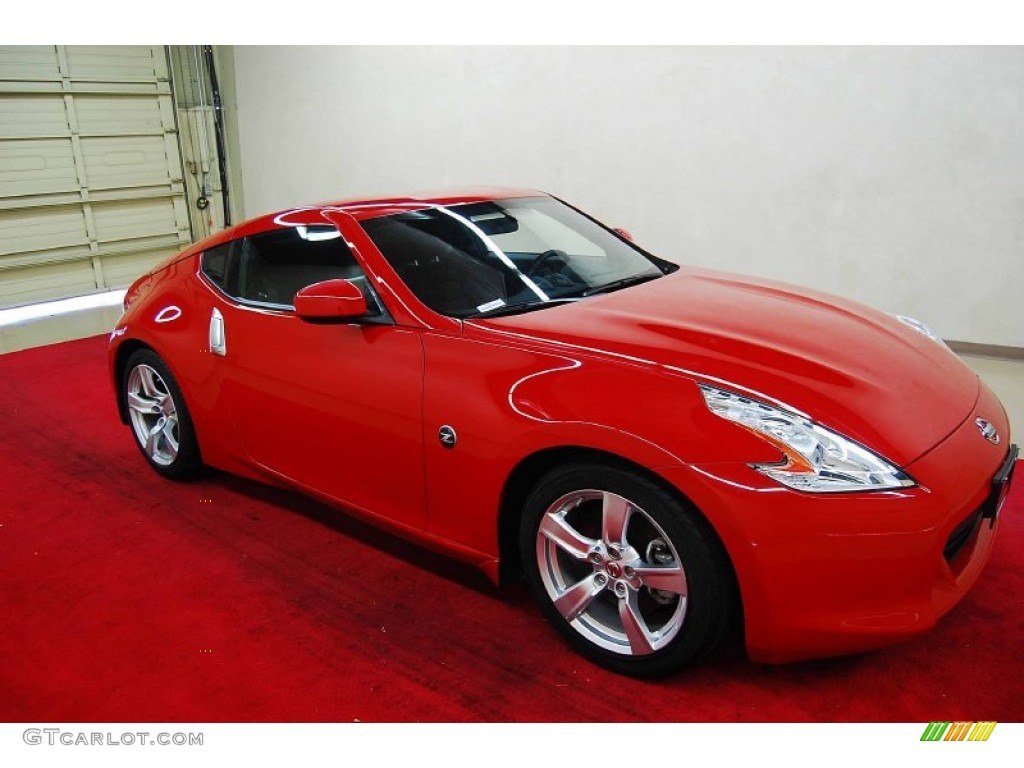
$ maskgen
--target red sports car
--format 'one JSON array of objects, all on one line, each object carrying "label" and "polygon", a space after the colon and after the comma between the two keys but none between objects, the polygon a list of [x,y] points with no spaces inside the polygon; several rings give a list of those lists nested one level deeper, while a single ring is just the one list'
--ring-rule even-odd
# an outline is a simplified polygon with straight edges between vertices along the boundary
[{"label": "red sports car", "polygon": [[556,197],[526,190],[470,189],[429,196],[354,200],[297,208],[253,220],[210,237],[159,265],[129,288],[108,354],[120,412],[151,467],[174,480],[209,466],[302,491],[422,544],[478,566],[496,581],[509,569],[522,569],[550,622],[585,656],[620,673],[649,677],[667,674],[712,649],[732,627],[741,626],[750,658],[774,662],[862,651],[913,636],[933,626],[975,583],[990,553],[1017,452],[1003,408],[987,387],[922,324],[815,291],[671,263]]}]

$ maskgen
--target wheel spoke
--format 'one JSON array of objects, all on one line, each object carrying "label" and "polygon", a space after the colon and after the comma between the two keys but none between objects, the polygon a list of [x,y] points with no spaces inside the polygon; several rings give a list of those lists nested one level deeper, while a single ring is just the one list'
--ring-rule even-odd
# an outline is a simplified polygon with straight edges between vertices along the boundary
[{"label": "wheel spoke", "polygon": [[564,516],[556,513],[549,513],[544,516],[540,525],[539,532],[554,543],[560,549],[575,558],[581,560],[586,559],[588,555],[597,544],[597,542],[584,536],[577,531],[565,520]]},{"label": "wheel spoke", "polygon": [[155,458],[157,454],[160,437],[163,433],[164,423],[158,421],[147,433],[145,449],[149,456]]},{"label": "wheel spoke", "polygon": [[606,544],[615,544],[623,547],[627,545],[625,536],[627,527],[632,510],[630,503],[625,499],[612,493],[604,493],[602,503],[602,536]]},{"label": "wheel spoke", "polygon": [[151,398],[155,398],[162,393],[157,386],[154,377],[154,373],[152,369],[144,365],[140,365],[137,370],[142,391],[145,395]]},{"label": "wheel spoke", "polygon": [[679,565],[638,565],[634,567],[635,574],[642,580],[645,587],[673,593],[683,596],[687,596],[687,584],[684,571]]},{"label": "wheel spoke", "polygon": [[576,619],[590,604],[597,595],[605,588],[597,583],[596,574],[592,574],[567,589],[564,593],[554,601],[554,606],[565,619],[570,622]]},{"label": "wheel spoke", "polygon": [[619,600],[619,615],[633,655],[645,655],[654,652],[653,638],[640,612],[637,600],[639,594],[631,589],[627,597]]},{"label": "wheel spoke", "polygon": [[167,450],[168,457],[172,462],[178,453],[178,442],[174,435],[174,431],[177,426],[177,419],[171,416],[167,421],[162,430],[162,434]]},{"label": "wheel spoke", "polygon": [[169,394],[158,393],[154,396],[158,407],[162,413],[169,415],[173,412],[173,402],[171,399]]},{"label": "wheel spoke", "polygon": [[137,393],[129,392],[127,397],[129,409],[137,413],[147,415],[159,415],[161,411],[160,403],[156,400],[147,398]]}]

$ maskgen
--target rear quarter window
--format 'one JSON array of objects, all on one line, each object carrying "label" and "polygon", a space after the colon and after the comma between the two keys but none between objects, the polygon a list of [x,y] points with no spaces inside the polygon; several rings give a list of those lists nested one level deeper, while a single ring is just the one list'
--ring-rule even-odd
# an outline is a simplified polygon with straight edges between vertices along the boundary
[{"label": "rear quarter window", "polygon": [[201,259],[201,268],[204,275],[219,288],[228,293],[227,279],[230,253],[232,243],[225,243],[203,252]]}]

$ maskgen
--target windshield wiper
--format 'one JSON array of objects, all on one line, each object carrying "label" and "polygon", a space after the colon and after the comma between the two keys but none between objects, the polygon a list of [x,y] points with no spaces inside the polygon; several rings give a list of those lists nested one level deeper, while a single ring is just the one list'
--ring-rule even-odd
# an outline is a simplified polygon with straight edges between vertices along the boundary
[{"label": "windshield wiper", "polygon": [[517,314],[547,307],[557,304],[570,303],[580,300],[578,297],[557,297],[546,301],[523,302],[514,304],[506,305],[487,310],[475,312],[464,316],[460,319],[472,319],[484,317],[494,317]]},{"label": "windshield wiper", "polygon": [[656,274],[645,274],[635,275],[617,280],[598,286],[588,289],[579,294],[582,297],[586,297],[600,293],[610,292],[622,288],[656,279],[662,277],[663,273],[660,272]]}]

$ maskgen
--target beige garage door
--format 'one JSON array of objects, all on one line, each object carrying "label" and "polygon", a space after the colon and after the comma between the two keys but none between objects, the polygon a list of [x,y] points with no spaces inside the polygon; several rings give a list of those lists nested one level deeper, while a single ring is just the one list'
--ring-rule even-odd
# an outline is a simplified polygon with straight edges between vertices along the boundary
[{"label": "beige garage door", "polygon": [[159,260],[191,241],[165,48],[161,46],[0,46],[0,308],[123,287]]}]

